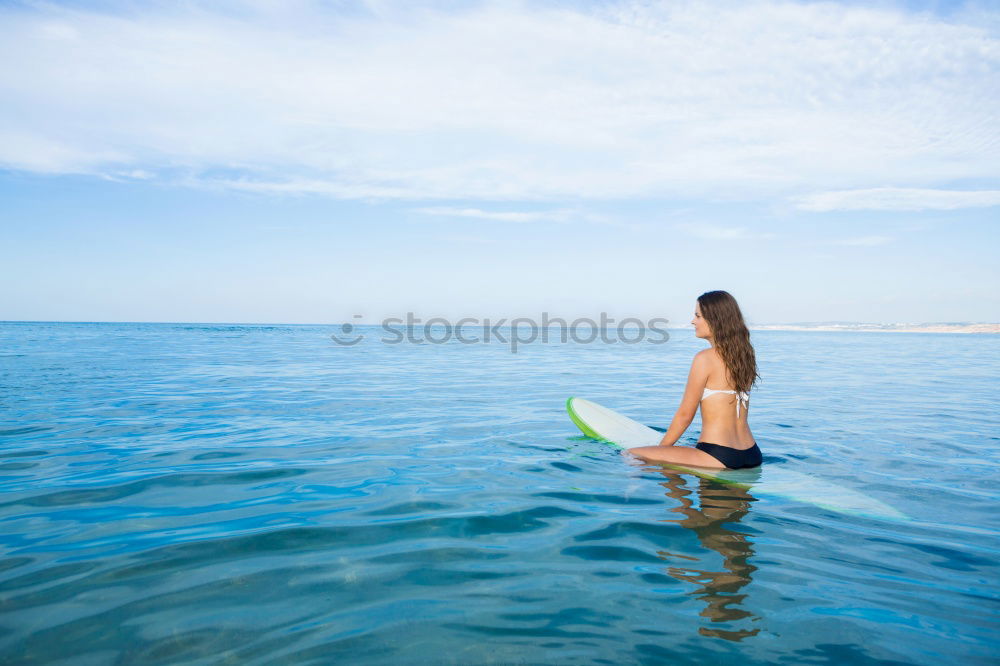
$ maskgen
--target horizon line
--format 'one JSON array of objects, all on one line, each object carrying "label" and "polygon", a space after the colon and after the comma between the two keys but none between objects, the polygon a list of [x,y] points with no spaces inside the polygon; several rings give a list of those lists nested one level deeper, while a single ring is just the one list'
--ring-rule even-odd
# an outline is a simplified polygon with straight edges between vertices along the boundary
[{"label": "horizon line", "polygon": [[[0,324],[117,324],[220,325],[235,326],[242,325],[265,326],[342,326],[345,321],[314,323],[288,322],[233,322],[211,321],[167,321],[151,320],[147,321],[125,320],[0,320]],[[822,320],[816,321],[773,322],[747,322],[747,328],[752,328],[764,326],[934,326],[970,326],[987,325],[1000,326],[1000,322],[988,321],[904,321],[882,322],[847,320]],[[690,325],[676,326],[678,325],[662,327],[669,330],[684,330],[690,328]],[[354,326],[378,326],[382,323],[361,323],[347,322]],[[511,317],[500,317],[499,320],[507,321]],[[500,328],[509,328],[511,324],[505,324]],[[477,318],[484,321],[493,317]],[[443,317],[432,317],[432,319],[448,319]],[[548,328],[559,324],[550,323]],[[576,320],[566,320],[571,322]]]}]

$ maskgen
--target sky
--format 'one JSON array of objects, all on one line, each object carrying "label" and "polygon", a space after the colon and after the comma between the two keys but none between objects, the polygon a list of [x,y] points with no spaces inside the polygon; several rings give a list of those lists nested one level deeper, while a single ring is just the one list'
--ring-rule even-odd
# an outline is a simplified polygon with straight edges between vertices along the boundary
[{"label": "sky", "polygon": [[989,2],[588,1],[371,1],[0,2],[0,320],[305,323],[370,322],[411,312],[422,318],[566,316],[664,317],[684,326],[700,293],[723,288],[736,296],[749,322],[1000,322],[1000,38],[1000,8]]}]

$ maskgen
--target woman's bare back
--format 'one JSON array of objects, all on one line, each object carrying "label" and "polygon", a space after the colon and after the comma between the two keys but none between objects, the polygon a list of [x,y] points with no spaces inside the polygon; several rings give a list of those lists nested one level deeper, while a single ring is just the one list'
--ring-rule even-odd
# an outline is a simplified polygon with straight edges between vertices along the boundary
[{"label": "woman's bare back", "polygon": [[[737,419],[737,394],[718,393],[703,398],[700,404],[702,419],[702,428],[698,441],[707,442],[742,450],[750,448],[756,443],[748,424],[749,404],[741,405]],[[714,390],[735,390],[728,380],[725,365],[717,350],[713,349],[707,350],[711,366],[706,388]]]}]

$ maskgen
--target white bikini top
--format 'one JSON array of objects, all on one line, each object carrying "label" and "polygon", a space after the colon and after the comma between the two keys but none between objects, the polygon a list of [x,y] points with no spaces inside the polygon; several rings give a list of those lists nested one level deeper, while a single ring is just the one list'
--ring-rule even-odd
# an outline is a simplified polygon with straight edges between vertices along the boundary
[{"label": "white bikini top", "polygon": [[[737,405],[737,419],[739,418],[740,412],[740,403],[743,403],[746,410],[749,405],[749,393],[745,392],[741,392],[738,394]],[[736,390],[726,390],[718,389],[720,390],[704,388],[702,400],[714,394],[720,393],[729,394],[737,394]]]}]

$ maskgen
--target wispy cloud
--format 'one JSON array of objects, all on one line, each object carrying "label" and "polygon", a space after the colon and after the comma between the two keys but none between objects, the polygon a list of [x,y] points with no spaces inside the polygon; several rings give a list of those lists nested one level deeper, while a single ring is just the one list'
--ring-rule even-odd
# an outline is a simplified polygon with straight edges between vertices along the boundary
[{"label": "wispy cloud", "polygon": [[708,224],[694,223],[682,223],[674,225],[675,228],[689,235],[706,240],[723,241],[755,240],[775,238],[776,234],[768,232],[759,232],[751,231],[743,227],[726,227]]},{"label": "wispy cloud", "polygon": [[814,194],[795,199],[796,207],[802,210],[825,212],[839,210],[878,210],[897,211],[948,210],[979,207],[988,207],[1000,205],[1000,190],[983,190],[975,191],[899,188],[872,188],[868,189],[833,191]]},{"label": "wispy cloud", "polygon": [[832,245],[859,246],[867,247],[883,245],[891,242],[895,239],[889,236],[873,235],[857,237],[832,241]]},{"label": "wispy cloud", "polygon": [[422,215],[438,218],[468,218],[519,224],[543,222],[553,222],[561,224],[576,223],[615,227],[632,231],[648,230],[651,224],[631,222],[612,216],[579,208],[571,208],[524,210],[489,210],[473,207],[437,206],[416,208],[412,210]]},{"label": "wispy cloud", "polygon": [[496,243],[495,239],[478,236],[455,234],[447,234],[440,236],[440,240],[451,242],[465,244],[474,244],[479,245]]},{"label": "wispy cloud", "polygon": [[574,215],[574,211],[570,210],[536,211],[489,211],[476,208],[433,207],[415,209],[421,214],[440,217],[462,217],[518,223],[526,223],[545,220],[563,222],[567,221]]},{"label": "wispy cloud", "polygon": [[[883,182],[929,184],[995,176],[999,165],[995,76],[1000,63],[995,11],[984,12],[974,22],[955,15],[944,21],[898,9],[769,0],[719,4],[687,0],[653,5],[637,2],[574,6],[514,2],[345,4],[303,0],[290,3],[209,3],[112,3],[121,13],[42,3],[0,7],[0,168],[50,173],[125,174],[135,172],[186,184],[272,193],[309,193],[342,198],[549,200],[561,198],[663,197],[764,198],[829,187],[845,193]],[[810,211],[851,201],[815,195],[800,204]]]}]

